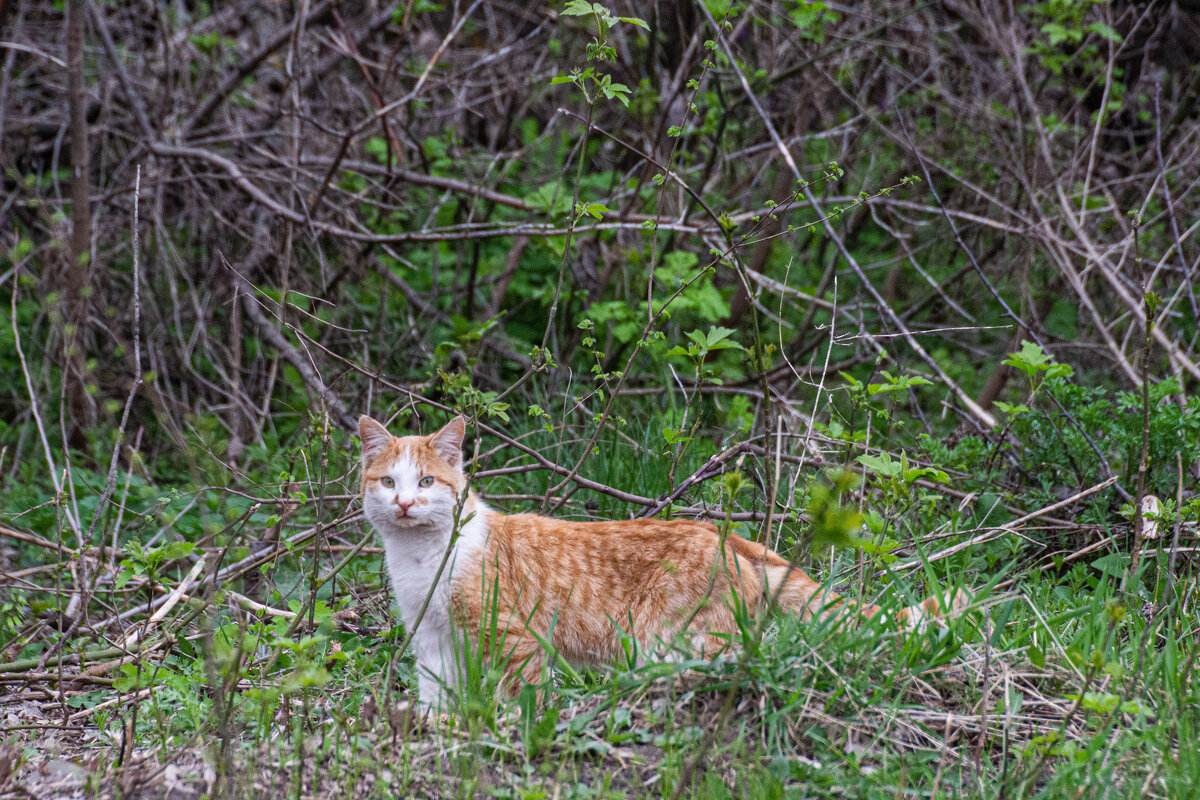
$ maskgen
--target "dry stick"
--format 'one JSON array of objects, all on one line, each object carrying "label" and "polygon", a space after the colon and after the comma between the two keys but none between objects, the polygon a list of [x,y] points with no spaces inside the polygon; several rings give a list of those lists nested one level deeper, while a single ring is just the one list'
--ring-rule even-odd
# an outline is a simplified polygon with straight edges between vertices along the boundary
[{"label": "dry stick", "polygon": [[[707,732],[695,757],[685,762],[673,795],[673,800],[679,800],[690,782],[692,772],[697,768],[719,731],[723,730],[732,712],[737,688],[745,677],[746,663],[739,662],[738,673],[726,694],[718,718]],[[724,49],[728,59],[738,74],[744,90],[778,145],[782,144],[769,121],[762,113],[757,100],[729,51],[722,26],[718,24],[706,5],[702,2],[698,4],[714,30],[714,36]],[[744,274],[745,267],[736,256],[735,247],[727,234],[726,243],[733,254],[739,277],[743,284],[748,297],[752,296]],[[757,365],[761,376],[765,401],[767,399],[769,385],[766,371],[761,363]],[[764,531],[769,533],[774,507],[774,494],[768,507]],[[767,615],[763,615],[755,626],[755,638],[761,637]],[[752,316],[757,342],[759,341],[757,306],[753,305],[754,312]],[[785,574],[784,578],[776,592],[776,597],[789,576]],[[790,153],[783,147],[784,156],[790,162]],[[798,172],[792,162],[793,171],[799,179]],[[772,483],[777,482],[777,473]],[[827,227],[828,221],[822,220]],[[727,531],[728,521],[724,527]],[[651,318],[650,325],[655,321]],[[775,598],[770,599],[774,604]]]},{"label": "dry stick", "polygon": [[263,338],[276,348],[299,373],[311,390],[321,398],[333,412],[339,424],[345,428],[353,430],[357,424],[354,416],[347,410],[339,397],[324,382],[309,359],[305,358],[267,319],[255,296],[255,291],[245,278],[232,267],[222,254],[221,261],[229,271],[242,296],[244,311],[255,324]]},{"label": "dry stick", "polygon": [[[145,643],[137,650],[132,653],[124,648],[116,647],[98,648],[63,655],[61,659],[63,665],[71,665],[81,661],[91,661],[118,656],[127,656],[147,653],[157,649],[168,641],[164,636]],[[23,673],[39,669],[40,656],[0,664],[0,675],[16,673]],[[68,680],[70,675],[63,678]]]},{"label": "dry stick", "polygon": [[[971,266],[993,298],[999,302],[1006,315],[1025,331],[1043,350],[1047,350],[1045,344],[1030,324],[1025,324],[987,277],[973,252],[967,245],[934,186],[927,162],[904,128],[905,140],[920,165],[937,207],[949,226],[959,249],[966,255]],[[1094,452],[1109,477],[1115,474],[1103,453],[1092,437],[1053,393],[1048,394],[1063,415],[1072,423]],[[1099,330],[1107,337],[1107,331],[1085,291],[1076,290],[1078,295],[1092,308]],[[1066,265],[1069,279],[1076,275],[1064,258],[1059,262]],[[1124,499],[1129,499],[1125,491],[1118,483],[1114,486]],[[1120,356],[1119,350],[1114,351]],[[1117,359],[1124,364],[1123,359]]]},{"label": "dry stick", "polygon": [[140,427],[130,448],[129,461],[121,499],[117,504],[117,515],[112,527],[111,545],[108,554],[107,567],[114,570],[120,551],[119,542],[119,534],[124,521],[124,515],[128,507],[128,501],[131,488],[137,453],[140,449],[144,428]]},{"label": "dry stick", "polygon": [[[718,42],[738,79],[746,96],[793,176],[800,184],[801,190],[808,205],[820,217],[823,229],[842,257],[851,267],[885,316],[904,337],[905,341],[982,425],[985,430],[989,430],[997,424],[995,418],[987,411],[978,405],[942,368],[924,349],[895,312],[873,286],[818,202],[799,170],[791,153],[780,137],[769,117],[754,94],[725,37],[720,36],[718,27]],[[716,29],[716,23],[708,9],[701,2],[700,7]]]},{"label": "dry stick", "polygon": [[[568,228],[555,228],[552,223],[517,223],[508,225],[497,223],[486,223],[429,230],[408,231],[389,234],[376,234],[361,230],[353,230],[306,216],[281,204],[265,190],[253,182],[238,163],[221,155],[198,147],[177,146],[156,142],[150,145],[150,152],[165,157],[197,159],[220,168],[236,186],[277,217],[307,226],[315,231],[356,242],[382,244],[453,241],[520,236],[543,237],[560,237],[568,235]],[[642,230],[642,222],[630,221],[601,222],[576,226],[573,230],[575,234],[590,232],[625,230]],[[658,224],[658,229],[693,234],[704,233],[712,228],[678,222],[663,222]]]},{"label": "dry stick", "polygon": [[132,108],[136,119],[146,140],[153,138],[155,134],[146,111],[144,100],[134,85],[115,45],[105,17],[98,4],[89,2],[88,7],[89,14],[93,27],[99,32],[104,49],[117,74],[118,80]]},{"label": "dry stick", "polygon": [[992,529],[923,559],[919,558],[889,567],[892,572],[920,566],[925,563],[943,559],[973,545],[992,540],[1007,532],[1017,534],[1016,528],[1024,523],[1070,504],[1113,485],[1116,481],[1116,475],[1072,496],[1025,515],[1014,521]]},{"label": "dry stick", "polygon": [[500,314],[503,302],[511,282],[520,264],[520,259],[530,241],[528,237],[516,237],[513,242],[506,259],[504,268],[493,288],[492,296],[485,307],[484,312],[485,319],[492,319]]},{"label": "dry stick", "polygon": [[[449,317],[428,301],[390,268],[377,259],[372,259],[374,269],[386,280],[398,289],[412,307],[416,309],[418,317],[425,321],[437,320],[446,321]],[[503,359],[516,364],[525,369],[529,368],[533,362],[528,355],[517,351],[506,345],[504,341],[497,341],[497,336],[489,335],[482,339],[481,346],[488,348]],[[524,245],[519,248],[514,244],[514,248],[510,250],[506,268],[507,279],[511,281],[512,275],[507,272],[508,265],[513,265],[514,274],[519,261],[519,252],[523,249]],[[402,263],[409,263],[386,245],[380,245],[382,249]],[[423,389],[432,387],[437,381],[431,379],[415,386]],[[496,285],[498,291],[504,283],[505,278],[502,274]],[[516,237],[516,242],[529,242],[528,237]],[[485,315],[490,319],[499,313],[497,305],[497,312]],[[297,336],[303,336],[303,331],[295,330]],[[314,340],[313,345],[321,346]]]},{"label": "dry stick", "polygon": [[981,682],[980,715],[981,723],[980,730],[974,749],[974,763],[977,782],[982,786],[982,754],[986,736],[989,694],[991,688],[989,684],[992,651],[991,647],[992,631],[990,615],[990,608],[985,608],[983,633],[984,643],[984,662]]},{"label": "dry stick", "polygon": [[[1117,269],[1105,255],[1101,253],[1083,229],[1077,227],[1072,230],[1084,246],[1084,255],[1093,264],[1137,320],[1144,327],[1148,326],[1144,305],[1133,296],[1120,278]],[[1154,339],[1162,346],[1173,362],[1196,378],[1200,379],[1200,367],[1179,349],[1178,345],[1157,326],[1149,325]],[[1070,207],[1070,200],[1063,194],[1059,202]],[[1127,372],[1133,369],[1127,364],[1122,366]],[[1074,218],[1068,218],[1068,223],[1074,226]],[[1119,360],[1125,361],[1123,355]]]},{"label": "dry stick", "polygon": [[[1107,536],[1095,542],[1080,549],[1064,554],[1059,552],[1046,555],[1038,568],[1048,568],[1054,563],[1053,559],[1057,556],[1061,556],[1061,564],[1070,563],[1106,546],[1115,544],[1116,536]],[[994,587],[996,591],[1012,587],[1019,582],[1019,578],[1011,578],[1000,582]]]},{"label": "dry stick", "polygon": [[[83,333],[88,324],[87,313],[87,293],[91,288],[91,257],[92,229],[91,225],[89,125],[86,114],[86,84],[84,76],[84,50],[86,6],[90,0],[67,0],[67,100],[71,145],[71,233],[66,274],[64,336],[65,355],[63,383],[71,405],[72,425],[79,429],[94,418],[90,398],[86,395],[87,369],[83,351],[84,346]],[[64,449],[69,445],[64,435]]]},{"label": "dry stick", "polygon": [[706,213],[720,229],[720,217],[708,204],[699,193],[694,189],[675,172],[648,153],[601,127],[588,122],[585,118],[565,108],[559,108],[557,113],[574,118],[591,125],[592,129],[661,170],[665,178],[669,178],[693,199]]},{"label": "dry stick", "polygon": [[[61,505],[60,500],[64,495],[63,485],[59,479],[58,469],[53,456],[39,408],[38,398],[33,386],[32,380],[22,345],[20,333],[17,323],[17,302],[19,281],[14,281],[10,302],[11,323],[14,339],[14,343],[30,403],[30,411],[36,426],[51,480],[55,490],[55,504],[61,506],[61,510],[75,534],[80,550],[86,547],[79,521],[71,507]],[[54,548],[69,552],[60,543]]]},{"label": "dry stick", "polygon": [[779,478],[781,465],[782,443],[783,438],[782,431],[782,415],[777,415],[776,420],[776,434],[775,438],[774,463],[770,478],[770,492],[767,506],[768,510],[761,536],[761,540],[767,548],[772,546],[771,533],[772,512],[777,502]]},{"label": "dry stick", "polygon": [[[314,526],[283,540],[276,542],[271,549],[255,552],[243,559],[221,568],[216,573],[205,576],[199,585],[207,585],[214,582],[225,583],[241,577],[251,570],[273,561],[277,558],[290,553],[316,536],[320,531]],[[167,599],[163,596],[126,611],[117,616],[115,621],[120,622],[142,614],[151,613],[162,605]],[[322,526],[322,530],[331,530],[361,517],[361,512],[353,512],[344,515]]]},{"label": "dry stick", "polygon": [[[404,183],[438,189],[533,213],[544,213],[543,207],[506,193],[464,180],[428,174],[409,169],[343,158],[339,166],[347,172],[398,179]],[[604,219],[626,222],[629,228],[652,220],[664,230],[695,234],[718,233],[723,229],[720,222],[715,220],[709,224],[679,220],[662,222],[659,215],[619,210],[605,212]],[[789,203],[770,207],[764,206],[730,214],[727,219],[736,225],[769,215],[800,211],[804,206]],[[950,214],[968,221],[973,221],[1012,234],[1025,233],[1024,229],[962,211],[950,210]],[[641,150],[597,125],[592,129],[657,166],[659,162]],[[302,154],[299,165],[327,169],[334,161],[328,156]],[[931,212],[936,211],[918,203],[891,198],[878,198],[879,202],[912,210]],[[827,198],[828,202],[849,204],[862,200],[856,196],[833,195]],[[579,114],[560,107],[555,113],[580,119]],[[674,182],[683,181],[678,170],[663,174]],[[196,148],[188,151],[197,157],[208,158],[208,152]],[[812,302],[828,303],[817,296]],[[367,241],[394,241],[390,238],[377,239]],[[565,235],[566,229],[559,229],[556,235]],[[576,231],[586,230],[577,226]]]},{"label": "dry stick", "polygon": [[0,535],[60,553],[72,557],[78,556],[80,552],[57,543],[51,542],[35,535],[12,527],[0,521]]},{"label": "dry stick", "polygon": [[[544,207],[515,196],[460,179],[428,174],[409,169],[347,159],[340,161],[340,169],[358,174],[398,179],[404,183],[452,192],[527,212],[544,213]],[[776,206],[772,207],[763,206],[729,215],[729,220],[738,224],[769,214],[779,214],[799,207]],[[616,219],[639,224],[660,219],[658,215],[615,210],[605,213],[605,219]],[[598,126],[593,125],[594,130],[657,166],[661,163],[640,149]],[[309,155],[300,157],[300,165],[326,169],[334,162],[329,156]],[[711,225],[692,224],[670,229],[696,233],[702,231],[719,232],[722,226],[715,219]],[[830,197],[831,202],[850,203],[860,198],[848,196]],[[582,119],[577,113],[564,108],[558,108],[556,114]],[[664,167],[664,176],[678,183],[683,181],[677,171],[666,172]],[[685,191],[694,191],[685,185]]]},{"label": "dry stick", "polygon": [[[179,137],[180,141],[188,139],[198,126],[206,120],[228,96],[242,87],[246,79],[266,60],[276,51],[288,43],[292,35],[294,25],[286,25],[270,40],[254,53],[246,57],[218,88],[204,98],[179,126]],[[312,7],[307,15],[308,22],[317,19],[331,7],[335,5],[333,0],[323,0]]]},{"label": "dry stick", "polygon": [[[568,482],[574,481],[579,484],[577,473],[599,436],[603,426],[602,423],[596,427],[584,449],[585,455],[580,458],[566,475],[565,479],[557,485],[548,489],[548,495],[560,492]],[[639,337],[643,340],[661,316],[678,297],[697,280],[707,273],[707,269],[699,271],[690,279],[684,283],[669,297],[656,314],[652,315]],[[628,359],[615,388],[610,390],[608,399],[604,409],[600,416],[601,421],[607,418],[614,405],[633,362],[639,352],[636,347]],[[771,394],[765,371],[760,366],[759,377],[762,381],[761,398],[769,404]],[[773,511],[773,504],[766,509],[764,527],[769,528]],[[726,255],[734,251],[737,246],[724,241]],[[558,510],[566,501],[568,495],[560,499],[551,510]],[[754,315],[755,333],[758,341],[757,315]],[[738,266],[739,276],[744,283],[745,279],[740,273],[742,267]],[[713,263],[721,259],[720,255]]]},{"label": "dry stick", "polygon": [[483,0],[474,0],[471,6],[460,16],[434,52],[412,90],[399,99],[386,104],[379,104],[375,111],[353,128],[343,137],[338,153],[332,161],[314,196],[312,211],[316,211],[326,188],[330,183],[349,147],[351,141],[376,122],[384,118],[394,110],[413,101],[417,98],[426,81],[447,47],[459,33],[466,21]]},{"label": "dry stick", "polygon": [[[951,222],[951,216],[1018,235],[1027,235],[1028,230],[1005,225],[978,215],[948,210],[938,199],[938,209]],[[1117,360],[1132,378],[1132,383],[1137,383],[1136,375],[1125,361],[1120,349],[1111,339],[1105,326],[1085,290],[1078,289],[1082,301],[1089,309],[1097,322],[1098,329],[1115,354]],[[1034,228],[1034,222],[1025,218],[1014,210],[1007,207],[992,195],[938,166],[947,176],[959,181],[984,198],[993,206],[1000,208],[1022,220],[1027,228]],[[950,222],[960,247],[967,255],[976,271],[994,296],[1005,308],[1009,316],[1021,323],[983,274],[972,254],[958,236],[956,227]],[[1057,399],[1051,395],[1058,408],[1075,424],[1098,457],[1108,474],[1112,474],[1105,457],[1091,438],[1065,409]],[[905,131],[905,139],[903,143],[917,155],[931,189],[933,185],[925,162]],[[889,198],[882,201],[910,209],[924,210],[920,204]],[[832,85],[837,86],[845,97],[861,109],[858,100],[841,88],[840,84],[827,75]],[[889,129],[876,121],[877,126],[887,135],[900,143],[899,138]],[[1066,246],[1063,242],[1047,240],[1047,244],[1053,249],[1057,246]],[[1043,344],[1031,328],[1025,327],[1038,345]],[[1124,499],[1129,499],[1128,493],[1117,483],[1116,488]],[[1060,256],[1060,264],[1066,263]]]},{"label": "dry stick", "polygon": [[[1149,394],[1149,378],[1151,347],[1151,333],[1154,329],[1153,314],[1149,299],[1151,282],[1153,275],[1145,276],[1146,284],[1142,290],[1146,321],[1143,326],[1142,383],[1143,421],[1140,458],[1138,470],[1136,502],[1134,506],[1136,519],[1134,544],[1130,556],[1130,564],[1122,579],[1122,591],[1126,588],[1129,578],[1136,578],[1141,552],[1146,536],[1147,519],[1143,508],[1146,496],[1146,479],[1149,466],[1150,403]],[[1135,262],[1139,272],[1144,272],[1140,250],[1140,221],[1135,218],[1133,225],[1133,230],[1135,249]]]},{"label": "dry stick", "polygon": [[[1116,269],[1107,256],[1099,250],[1091,238],[1075,218],[1074,207],[1061,184],[1056,183],[1054,188],[1067,225],[1083,247],[1088,259],[1094,264],[1116,294],[1141,325],[1148,328],[1155,339],[1178,365],[1200,380],[1200,367],[1179,350],[1178,346],[1159,328],[1149,324],[1143,302],[1138,301],[1119,277]],[[1031,90],[1025,77],[1024,64],[1024,52],[1016,37],[1015,29],[1010,26],[1009,36],[1015,68],[1013,74],[1030,110],[1030,116],[1034,125],[1039,152],[1047,169],[1054,171],[1054,164],[1047,135]]]},{"label": "dry stick", "polygon": [[[139,222],[140,165],[135,177],[132,242],[133,246],[133,282],[134,316],[133,325],[135,377],[126,400],[104,487],[82,546],[89,547],[101,518],[107,509],[115,490],[119,458],[133,401],[142,382],[142,374],[140,362],[140,298],[139,287],[140,271],[138,226]],[[86,558],[77,562],[82,573],[82,579],[76,581],[80,607],[71,624],[43,653],[39,669],[43,667],[51,657],[59,653],[66,642],[87,619],[88,606],[95,587],[94,582],[99,579],[99,569],[89,572]]]},{"label": "dry stick", "polygon": [[[650,255],[647,272],[646,286],[647,322],[638,343],[644,343],[645,338],[665,309],[666,305],[656,314],[653,309],[653,292],[655,275],[660,257],[659,238],[656,232],[650,239]],[[684,128],[696,107],[693,102],[700,89],[700,82],[706,81],[712,64],[705,58],[701,63],[699,78],[691,84],[691,92],[686,99],[683,114],[679,125],[680,131]],[[664,202],[666,195],[666,182],[661,180],[655,198],[655,216],[651,223],[653,232],[661,231]],[[672,137],[666,155],[665,164],[669,167],[683,147],[683,137]],[[671,102],[681,98],[678,87],[682,81],[686,62],[681,61],[676,76]],[[694,47],[701,36],[698,28],[694,33],[685,54],[688,61],[696,55]],[[606,419],[615,402],[615,397],[611,397],[601,419]],[[629,367],[632,363],[632,357],[618,382],[618,388],[623,384]],[[658,132],[661,137],[666,121],[665,117],[659,124]],[[690,213],[690,205],[685,205],[681,213],[684,218]],[[588,447],[592,447],[599,432],[598,426]],[[723,112],[721,123],[723,127],[725,114]],[[719,260],[714,260],[709,266],[714,266]],[[576,468],[582,465],[582,457]],[[714,219],[718,224],[720,219]]]},{"label": "dry stick", "polygon": [[[542,467],[563,476],[580,487],[601,493],[627,503],[646,506],[655,503],[656,499],[623,491],[573,473],[574,472],[552,461],[543,454],[501,431],[481,422],[476,427],[497,438],[535,460]],[[451,413],[453,408],[421,395],[410,387],[395,383],[379,373],[368,369],[339,353],[333,351],[318,342],[313,342],[314,346],[354,371],[363,375],[389,389],[405,396],[412,402]],[[688,288],[690,282],[679,288],[673,298]],[[356,430],[356,424],[347,429]]]},{"label": "dry stick", "polygon": [[[74,713],[67,720],[72,723],[78,722],[98,712],[119,704],[135,702],[149,696],[152,692],[154,687],[147,687],[127,695],[112,697],[93,706]],[[168,796],[171,789],[168,789]],[[111,684],[113,679],[109,679]]]},{"label": "dry stick", "polygon": [[[1108,57],[1106,61],[1106,66],[1103,90],[1099,105],[1095,114],[1095,119],[1083,185],[1079,208],[1078,224],[1082,225],[1088,210],[1088,198],[1094,173],[1096,155],[1099,149],[1099,140],[1102,129],[1107,116],[1109,98],[1112,87],[1113,70],[1116,58],[1115,46],[1112,37],[1106,37],[1108,42]],[[1129,41],[1128,33],[1121,43]]]},{"label": "dry stick", "polygon": [[1183,519],[1183,471],[1181,453],[1177,450],[1177,471],[1178,481],[1177,488],[1176,517],[1172,539],[1171,549],[1168,561],[1168,572],[1164,597],[1164,602],[1171,603],[1175,580],[1175,570]]},{"label": "dry stick", "polygon": [[[545,364],[551,338],[553,334],[562,294],[562,287],[569,265],[570,249],[581,214],[577,212],[584,165],[587,160],[587,146],[590,139],[595,106],[595,97],[588,102],[588,111],[583,136],[574,150],[578,153],[578,159],[566,234],[554,291],[541,343],[536,352],[536,362],[496,398],[502,398],[513,392]],[[565,481],[552,489],[547,481],[546,497],[541,504],[541,511],[545,512],[551,496],[563,489]],[[603,425],[602,421],[597,424],[593,440],[585,449],[585,456],[590,450]],[[558,191],[556,187],[555,198]]]},{"label": "dry stick", "polygon": [[1094,326],[1123,372],[1132,384],[1137,385],[1140,381],[1138,373],[1126,358],[1121,347],[1113,337],[1093,299],[1088,292],[1085,279],[1071,266],[1069,254],[1060,253],[1061,249],[1054,240],[1047,242],[1048,249],[1055,254],[1058,267],[1065,276],[1081,303],[1092,318]]},{"label": "dry stick", "polygon": [[[0,683],[9,684],[44,682],[58,683],[60,680],[64,683],[90,684],[108,686],[114,685],[115,679],[102,677],[84,673],[61,676],[56,672],[25,672],[18,674],[13,674],[0,678]],[[5,701],[9,702],[12,696],[5,696]]]},{"label": "dry stick", "polygon": [[746,441],[736,443],[722,451],[711,456],[703,465],[664,496],[653,501],[637,514],[638,518],[651,517],[659,513],[669,506],[689,489],[700,483],[724,472],[726,466],[749,448],[750,444]]},{"label": "dry stick", "polygon": [[[378,175],[384,177],[398,179],[404,183],[458,193],[527,212],[545,211],[544,209],[521,198],[458,179],[432,175],[409,169],[347,159],[343,159],[340,164],[343,170],[364,175]],[[303,156],[300,161],[301,165],[330,168],[335,164],[334,160],[327,156]]]},{"label": "dry stick", "polygon": [[[1074,701],[1061,722],[1058,731],[1065,734],[1069,725],[1081,707],[1088,690],[1104,662],[1102,658],[1097,660],[1093,660],[1086,676],[1081,676],[1083,683],[1075,697]],[[1020,780],[1016,797],[1022,799],[1025,795],[1025,787],[1034,781],[1051,755],[1051,748],[1047,747],[1041,749],[1034,764]],[[1105,652],[1116,628],[1116,619],[1111,619],[1108,624],[1105,638],[1099,650],[1101,653]],[[1079,673],[1072,662],[1071,666]]]},{"label": "dry stick", "polygon": [[[96,528],[102,516],[107,510],[115,490],[120,455],[133,402],[142,383],[140,327],[141,317],[140,299],[139,214],[140,186],[141,169],[139,164],[136,170],[132,224],[132,237],[133,327],[134,359],[134,376],[124,406],[104,486],[85,539],[90,545]],[[114,529],[114,543],[117,534]]]},{"label": "dry stick", "polygon": [[[640,347],[635,347],[627,359],[616,387],[610,389],[605,406],[600,415],[601,424],[597,425],[584,449],[584,455],[578,459],[572,469],[566,472],[566,477],[559,484],[548,489],[547,495],[559,493],[568,482],[580,483],[578,472],[582,467],[588,453],[595,444],[603,427],[603,421],[608,418],[634,361],[640,353]],[[642,330],[639,341],[644,342],[648,334],[673,302],[697,281],[707,273],[708,267],[697,271],[691,278],[680,285],[676,290],[662,305],[657,313],[653,314]],[[758,367],[763,386],[763,396],[766,400],[770,395],[765,371]],[[736,246],[728,242],[724,243],[728,248],[708,266],[719,262],[721,258],[735,250]],[[745,277],[741,273],[743,269],[737,257],[739,277],[744,283]],[[773,509],[767,508],[768,522]],[[560,503],[550,510],[555,511],[562,504]],[[757,333],[757,314],[754,318]]]},{"label": "dry stick", "polygon": [[[1194,317],[1200,320],[1200,304],[1198,304],[1189,269],[1184,258],[1183,243],[1169,181],[1164,179],[1161,183],[1168,217],[1174,241],[1173,248],[1178,257],[1180,269],[1183,275],[1182,283],[1186,288]],[[1160,117],[1160,103],[1161,85],[1156,90],[1154,98],[1155,116],[1155,151],[1159,166],[1159,172],[1165,176],[1167,171],[1162,149]],[[1169,312],[1169,306],[1163,309],[1163,316]],[[1164,257],[1169,255],[1170,249]]]},{"label": "dry stick", "polygon": [[[359,68],[370,93],[373,104],[378,109],[384,105],[384,99],[360,53],[354,38],[348,35],[345,24],[340,14],[335,10],[332,15],[344,37],[343,46],[346,52]],[[355,128],[346,133],[343,137],[337,153],[315,191],[311,193],[308,203],[311,213],[316,213],[319,209],[327,188],[331,185],[333,176],[349,148],[351,142],[362,130]],[[387,166],[391,166],[400,159],[401,151],[399,142],[388,119],[385,115],[381,120],[383,130],[388,144],[389,152]],[[402,27],[402,33],[407,33],[407,18]]]},{"label": "dry stick", "polygon": [[166,597],[163,603],[154,614],[147,619],[140,630],[136,628],[126,636],[123,647],[127,650],[133,647],[150,627],[162,619],[183,598],[185,594],[197,580],[205,565],[205,559],[203,555],[193,566],[187,575]]},{"label": "dry stick", "polygon": [[[627,503],[646,506],[654,504],[657,499],[626,492],[575,474],[570,470],[552,461],[543,454],[500,430],[491,427],[483,422],[478,422],[475,427],[503,441],[508,445],[531,457],[544,468],[557,474],[567,476],[570,481],[585,489],[596,491]],[[405,395],[412,401],[452,414],[454,409],[446,405],[425,397],[409,388],[390,381],[383,376],[365,369],[356,364],[352,364],[353,368],[369,376],[389,389]]]}]

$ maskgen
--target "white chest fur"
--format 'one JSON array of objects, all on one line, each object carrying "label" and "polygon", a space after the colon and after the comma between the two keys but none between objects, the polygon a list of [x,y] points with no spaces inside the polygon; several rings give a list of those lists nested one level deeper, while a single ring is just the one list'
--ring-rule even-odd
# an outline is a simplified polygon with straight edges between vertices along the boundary
[{"label": "white chest fur", "polygon": [[410,631],[414,630],[412,641],[417,660],[420,699],[423,704],[436,705],[441,699],[443,686],[453,687],[458,684],[461,665],[451,617],[451,577],[481,556],[487,534],[489,509],[478,499],[474,504],[474,513],[460,525],[460,533],[439,577],[438,573],[451,538],[451,530],[436,523],[390,530],[375,526],[383,542],[390,583],[405,626]]}]

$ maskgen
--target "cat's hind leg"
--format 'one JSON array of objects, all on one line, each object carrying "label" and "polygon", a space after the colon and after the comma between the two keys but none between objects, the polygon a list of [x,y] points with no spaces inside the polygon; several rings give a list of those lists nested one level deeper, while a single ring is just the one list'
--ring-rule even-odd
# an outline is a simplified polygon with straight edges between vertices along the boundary
[{"label": "cat's hind leg", "polygon": [[503,642],[502,650],[504,654],[501,666],[503,674],[501,685],[501,692],[510,696],[518,694],[524,685],[539,685],[544,682],[545,674],[546,652],[544,644],[527,631],[509,631]]}]

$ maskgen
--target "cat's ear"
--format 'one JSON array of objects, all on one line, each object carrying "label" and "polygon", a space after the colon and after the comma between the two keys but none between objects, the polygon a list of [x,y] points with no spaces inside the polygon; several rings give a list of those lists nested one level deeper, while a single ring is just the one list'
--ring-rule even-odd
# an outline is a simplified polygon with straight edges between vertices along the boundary
[{"label": "cat's ear", "polygon": [[362,463],[365,470],[383,451],[392,438],[385,426],[367,415],[361,415],[358,424],[360,440],[362,444]]},{"label": "cat's ear", "polygon": [[462,459],[462,447],[466,429],[465,419],[461,416],[456,416],[442,428],[429,437],[430,443],[436,452],[453,467],[459,467]]}]

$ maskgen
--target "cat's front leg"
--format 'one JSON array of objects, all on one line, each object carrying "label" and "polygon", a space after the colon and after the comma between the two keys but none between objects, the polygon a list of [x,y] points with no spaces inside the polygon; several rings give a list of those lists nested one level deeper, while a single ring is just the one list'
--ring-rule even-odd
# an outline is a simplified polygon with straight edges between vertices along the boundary
[{"label": "cat's front leg", "polygon": [[533,635],[510,633],[506,637],[504,642],[505,660],[503,667],[504,677],[501,686],[501,691],[511,696],[517,695],[525,684],[539,685],[544,681],[545,648]]},{"label": "cat's front leg", "polygon": [[448,706],[448,698],[443,683],[432,675],[423,674],[418,677],[418,703],[424,711],[436,713],[445,712]]}]

